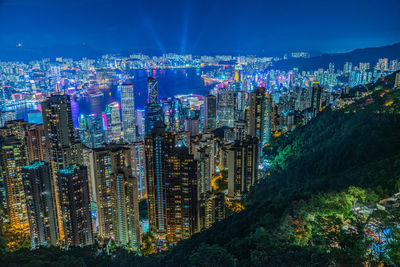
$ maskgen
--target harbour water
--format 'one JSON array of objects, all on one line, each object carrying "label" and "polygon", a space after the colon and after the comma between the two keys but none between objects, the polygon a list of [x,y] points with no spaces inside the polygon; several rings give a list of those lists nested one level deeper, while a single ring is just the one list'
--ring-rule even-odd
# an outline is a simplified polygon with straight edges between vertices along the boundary
[{"label": "harbour water", "polygon": [[[180,94],[192,94],[207,95],[209,90],[213,88],[213,84],[208,84],[200,77],[210,69],[204,68],[187,68],[185,69],[146,70],[133,70],[130,74],[134,78],[128,81],[133,84],[135,92],[135,108],[143,108],[147,100],[147,78],[151,76],[158,80],[159,99],[170,97]],[[115,101],[120,102],[120,92],[117,85],[113,85],[105,88],[99,89],[93,94],[86,96],[77,98],[73,97],[71,103],[74,126],[78,127],[78,116],[81,114],[91,114],[103,112],[108,104]],[[27,119],[27,111],[35,107],[25,107],[17,110],[17,118]]]}]

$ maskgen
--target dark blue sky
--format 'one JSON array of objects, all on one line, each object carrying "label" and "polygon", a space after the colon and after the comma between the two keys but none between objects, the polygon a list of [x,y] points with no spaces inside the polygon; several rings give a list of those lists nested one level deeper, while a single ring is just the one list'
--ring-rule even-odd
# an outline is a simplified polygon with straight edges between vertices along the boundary
[{"label": "dark blue sky", "polygon": [[0,48],[4,51],[13,50],[18,43],[22,43],[24,49],[45,53],[53,50],[58,52],[79,50],[91,52],[150,51],[156,53],[167,52],[204,53],[243,53],[292,50],[317,50],[325,52],[338,52],[347,51],[358,48],[384,45],[400,42],[400,0],[288,0],[284,1],[252,0],[239,1],[233,0],[81,0],[0,0]]}]

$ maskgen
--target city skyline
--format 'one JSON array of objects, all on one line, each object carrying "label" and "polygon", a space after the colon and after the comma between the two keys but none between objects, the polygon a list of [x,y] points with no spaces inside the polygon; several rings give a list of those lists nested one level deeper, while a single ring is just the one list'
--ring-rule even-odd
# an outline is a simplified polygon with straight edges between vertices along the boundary
[{"label": "city skyline", "polygon": [[1,265],[14,266],[287,266],[400,266],[400,78],[400,4],[399,0],[309,1],[215,0],[106,0],[56,1],[0,0],[0,251]]}]

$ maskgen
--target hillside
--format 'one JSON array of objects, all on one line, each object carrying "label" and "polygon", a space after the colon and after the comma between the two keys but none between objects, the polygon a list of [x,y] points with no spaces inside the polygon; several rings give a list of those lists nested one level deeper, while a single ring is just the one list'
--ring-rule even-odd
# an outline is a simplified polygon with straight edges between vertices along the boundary
[{"label": "hillside", "polygon": [[[400,91],[389,90],[393,84],[386,84],[366,98],[361,99],[341,110],[326,110],[304,127],[298,128],[287,137],[282,136],[272,141],[265,151],[271,164],[269,177],[257,185],[248,197],[246,210],[234,215],[185,241],[170,251],[158,255],[136,256],[123,250],[115,250],[114,256],[108,256],[94,248],[73,249],[67,252],[55,248],[32,251],[24,250],[2,255],[3,261],[12,266],[67,266],[71,265],[80,266],[235,266],[295,266],[318,265],[359,266],[365,263],[391,265],[400,264],[400,231],[397,226],[400,222],[399,209],[388,206],[384,209],[380,200],[388,198],[400,190]],[[368,215],[360,212],[366,210]]]},{"label": "hillside", "polygon": [[357,49],[347,53],[329,54],[325,54],[318,56],[305,59],[291,59],[279,61],[273,64],[273,68],[284,70],[288,70],[292,69],[296,67],[302,71],[308,71],[315,70],[318,68],[322,68],[327,69],[330,62],[334,63],[337,68],[343,68],[345,62],[351,62],[357,66],[360,62],[370,62],[374,63],[378,61],[379,58],[400,59],[400,43],[394,43],[396,44],[385,46],[360,49]]},{"label": "hillside", "polygon": [[[204,262],[216,260],[219,249],[221,254],[229,253],[231,260],[237,262],[239,266],[250,265],[305,265],[309,262],[323,264],[334,263],[340,265],[342,260],[359,264],[367,259],[363,258],[370,245],[361,236],[339,233],[344,235],[333,237],[312,231],[311,223],[304,222],[304,218],[315,212],[325,209],[325,217],[333,216],[332,221],[327,219],[326,223],[331,223],[337,217],[349,219],[353,216],[350,211],[356,203],[370,205],[399,191],[400,181],[400,91],[385,92],[381,90],[372,94],[373,104],[365,105],[365,98],[343,110],[323,112],[319,117],[304,127],[297,129],[289,136],[276,139],[266,150],[272,162],[270,177],[258,185],[249,197],[249,204],[246,210],[216,225],[209,230],[194,236],[164,256],[163,263],[195,263],[196,259]],[[359,243],[346,245],[333,251],[330,242],[336,238],[358,239]],[[296,236],[291,229],[295,223],[303,226],[299,228],[304,237]],[[355,201],[350,206],[346,206],[348,199]],[[210,250],[210,245],[219,246]],[[360,194],[365,197],[358,199]],[[313,210],[305,212],[308,208]],[[323,241],[323,245],[317,244]]]}]

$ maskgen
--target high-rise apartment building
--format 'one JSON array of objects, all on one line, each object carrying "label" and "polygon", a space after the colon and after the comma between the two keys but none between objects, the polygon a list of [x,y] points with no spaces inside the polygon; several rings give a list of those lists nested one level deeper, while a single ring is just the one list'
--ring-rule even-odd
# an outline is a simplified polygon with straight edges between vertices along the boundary
[{"label": "high-rise apartment building", "polygon": [[204,119],[205,123],[204,127],[205,129],[209,128],[210,129],[214,129],[216,128],[217,114],[217,100],[215,96],[213,95],[209,95],[205,97],[204,106]]},{"label": "high-rise apartment building", "polygon": [[145,109],[145,135],[147,135],[151,134],[152,129],[156,126],[155,125],[158,121],[163,122],[163,115],[162,106],[158,104],[146,104]]},{"label": "high-rise apartment building", "polygon": [[138,190],[138,195],[139,199],[142,199],[147,198],[147,194],[146,171],[145,150],[145,146],[144,141],[139,141],[141,142],[136,142],[130,145],[131,151],[131,156],[132,164],[131,162],[132,170],[132,175],[137,178]]},{"label": "high-rise apartment building", "polygon": [[9,136],[5,138],[0,138],[0,167],[2,183],[6,191],[2,193],[2,200],[4,197],[7,204],[7,210],[8,218],[13,228],[24,232],[29,232],[29,225],[24,188],[22,171],[22,167],[26,165],[26,161],[25,148],[22,140],[14,136]]},{"label": "high-rise apartment building", "polygon": [[63,227],[62,226],[63,232],[62,245],[66,247],[77,246],[84,246],[93,244],[93,232],[92,227],[90,206],[89,189],[87,172],[87,168],[85,167],[73,165],[69,165],[64,168],[58,170],[57,182],[59,190],[59,201],[61,208],[61,219]]},{"label": "high-rise apartment building", "polygon": [[159,104],[158,93],[158,81],[152,77],[148,77],[148,104]]},{"label": "high-rise apartment building", "polygon": [[33,124],[35,125],[30,125],[30,127],[26,132],[25,140],[27,155],[27,162],[32,162],[37,160],[44,161],[46,157],[45,154],[47,153],[46,149],[44,129],[43,124]]},{"label": "high-rise apartment building", "polygon": [[[71,105],[69,95],[53,95],[49,97],[41,104],[42,108],[44,132],[46,148],[46,161],[50,163],[52,171],[52,177],[58,177],[58,170],[63,169],[70,165],[74,165],[82,162],[82,158],[81,143],[76,141],[73,125]],[[62,219],[59,193],[59,189],[56,181],[55,186],[55,191],[57,215],[59,224],[60,238],[63,239],[63,224]]]},{"label": "high-rise apartment building", "polygon": [[34,161],[22,168],[26,203],[29,221],[31,242],[32,248],[43,246],[56,246],[59,238],[57,215],[55,204],[54,181],[49,164],[43,161]]},{"label": "high-rise apartment building", "polygon": [[138,249],[140,243],[138,199],[138,191],[137,178],[132,176],[132,165],[131,148],[119,145],[110,145],[105,147],[94,149],[89,162],[91,179],[95,185],[96,189],[92,192],[95,196],[97,209],[98,231],[100,237],[104,239],[112,239],[118,244],[122,246],[128,246],[129,248]]},{"label": "high-rise apartment building", "polygon": [[83,144],[90,148],[95,148],[100,147],[106,142],[104,126],[103,125],[103,118],[96,114],[84,115],[82,114],[79,118],[79,135],[81,140]]},{"label": "high-rise apartment building", "polygon": [[120,88],[121,90],[121,100],[122,118],[124,137],[124,143],[130,143],[136,141],[136,132],[135,111],[135,107],[134,88],[132,84],[122,84]]},{"label": "high-rise apartment building", "polygon": [[105,115],[102,116],[105,117],[105,123],[107,131],[107,137],[106,139],[108,143],[121,143],[123,140],[122,124],[121,119],[120,108],[120,104],[117,102],[111,102],[107,107],[105,114]]},{"label": "high-rise apartment building", "polygon": [[150,230],[155,233],[160,244],[173,245],[180,240],[188,237],[197,230],[197,174],[196,165],[193,156],[189,152],[182,139],[177,140],[172,132],[167,132],[165,126],[162,122],[158,122],[150,135],[145,138],[146,163],[147,167],[148,204],[150,223]]},{"label": "high-rise apartment building", "polygon": [[232,90],[229,90],[225,89],[223,90],[219,90],[218,93],[218,126],[220,127],[225,126],[229,127],[233,127],[233,124],[235,116],[235,102],[236,92]]},{"label": "high-rise apartment building", "polygon": [[255,137],[247,136],[246,140],[241,141],[237,141],[229,148],[227,157],[228,167],[228,194],[233,197],[239,197],[250,190],[250,187],[254,185],[257,180],[257,160],[256,160],[258,153],[258,139]]}]

